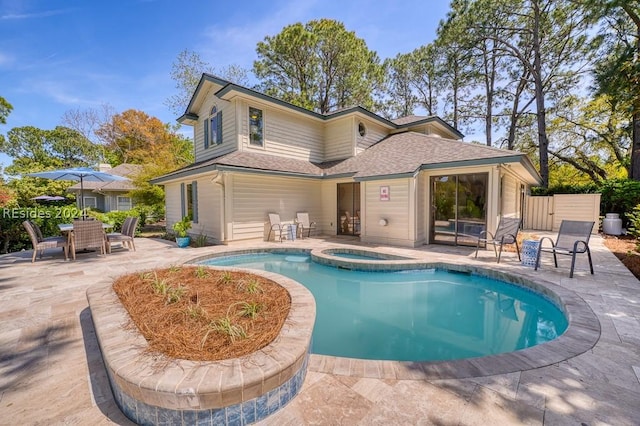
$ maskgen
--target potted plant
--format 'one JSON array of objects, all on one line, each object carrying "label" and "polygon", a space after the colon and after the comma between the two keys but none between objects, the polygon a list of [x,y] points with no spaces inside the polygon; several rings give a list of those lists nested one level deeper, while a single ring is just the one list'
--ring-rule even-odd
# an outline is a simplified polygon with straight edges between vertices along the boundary
[{"label": "potted plant", "polygon": [[190,242],[190,238],[187,232],[192,226],[190,217],[186,216],[182,218],[182,220],[173,224],[173,229],[176,233],[176,242],[179,247],[183,248],[189,246]]}]

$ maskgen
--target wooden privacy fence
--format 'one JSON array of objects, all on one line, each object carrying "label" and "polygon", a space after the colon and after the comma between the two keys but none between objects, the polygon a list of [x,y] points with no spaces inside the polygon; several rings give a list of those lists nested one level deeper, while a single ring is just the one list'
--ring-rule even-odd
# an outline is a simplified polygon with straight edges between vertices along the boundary
[{"label": "wooden privacy fence", "polygon": [[524,229],[551,231],[557,231],[562,220],[572,220],[595,221],[594,228],[592,232],[596,233],[599,227],[600,205],[601,194],[557,194],[553,196],[526,196],[523,223]]}]

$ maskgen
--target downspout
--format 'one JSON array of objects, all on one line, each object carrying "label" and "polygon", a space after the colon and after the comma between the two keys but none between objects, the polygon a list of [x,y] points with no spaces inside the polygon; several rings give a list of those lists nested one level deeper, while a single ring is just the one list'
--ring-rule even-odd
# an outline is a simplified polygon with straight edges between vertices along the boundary
[{"label": "downspout", "polygon": [[223,243],[227,240],[226,235],[226,204],[226,193],[224,181],[224,172],[218,171],[212,179],[213,183],[220,186],[221,190],[221,200],[219,208],[220,208],[220,218],[221,242]]}]

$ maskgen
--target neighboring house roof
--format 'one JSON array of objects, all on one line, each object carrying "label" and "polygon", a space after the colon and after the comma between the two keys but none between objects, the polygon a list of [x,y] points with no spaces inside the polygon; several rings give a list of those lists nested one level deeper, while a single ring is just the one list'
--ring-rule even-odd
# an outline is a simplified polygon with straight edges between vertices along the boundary
[{"label": "neighboring house roof", "polygon": [[117,166],[107,170],[104,172],[106,173],[119,176],[127,177],[131,175],[134,175],[142,170],[143,167],[141,165],[124,163]]},{"label": "neighboring house roof", "polygon": [[[292,104],[246,87],[241,86],[210,74],[204,73],[183,115],[176,120],[183,124],[194,124],[199,118],[195,111],[198,104],[197,100],[207,83],[222,87],[215,92],[215,96],[224,99],[230,99],[236,94],[243,94],[285,107],[289,109],[323,121],[328,121],[349,114],[360,113],[392,129],[401,129],[407,127],[408,124],[414,124],[432,122],[438,123],[460,138],[465,137],[462,133],[438,117],[436,116],[410,116],[401,118],[394,120],[388,120],[360,106],[346,108],[321,114]],[[206,91],[201,94],[206,95]]]},{"label": "neighboring house roof", "polygon": [[[93,181],[84,181],[82,187],[83,185],[84,190],[103,191],[129,191],[136,188],[134,184],[129,180],[122,181],[101,182]],[[125,177],[129,177],[142,170],[142,166],[133,164],[121,164],[113,168],[105,170],[104,173]],[[81,187],[80,183],[77,183],[67,189],[71,191],[80,191]]]},{"label": "neighboring house roof", "polygon": [[349,159],[318,164],[274,155],[249,152],[235,152],[191,165],[153,180],[152,183],[158,184],[210,171],[241,169],[245,171],[254,171],[320,178],[324,177],[333,178],[340,176],[352,176],[357,180],[377,179],[383,177],[396,177],[412,175],[422,169],[510,163],[520,163],[534,179],[539,179],[534,167],[526,155],[518,152],[436,137],[414,132],[405,132],[387,137],[356,156]]}]

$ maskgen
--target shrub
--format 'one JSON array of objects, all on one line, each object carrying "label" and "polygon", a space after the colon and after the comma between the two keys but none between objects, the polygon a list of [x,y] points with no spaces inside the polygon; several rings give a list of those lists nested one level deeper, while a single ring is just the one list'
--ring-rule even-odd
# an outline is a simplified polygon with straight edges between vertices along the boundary
[{"label": "shrub", "polygon": [[185,216],[179,221],[173,224],[172,228],[176,233],[177,236],[182,238],[187,237],[188,233],[188,230],[191,229],[191,220],[189,216]]},{"label": "shrub", "polygon": [[601,214],[612,212],[621,213],[624,219],[628,219],[628,215],[632,213],[634,209],[640,202],[640,181],[625,179],[605,180],[600,187],[600,191],[602,195],[601,202]]},{"label": "shrub", "polygon": [[[90,216],[94,217],[104,223],[107,223],[113,226],[115,232],[121,232],[124,221],[127,217],[139,217],[139,213],[135,208],[127,211],[113,211],[106,213],[100,213],[93,211],[90,212]],[[139,220],[136,230],[136,234],[137,234],[141,225],[141,221]]]},{"label": "shrub", "polygon": [[628,179],[609,179],[598,184],[576,185],[559,185],[548,188],[534,187],[531,190],[532,195],[576,194],[587,193],[601,193],[600,215],[603,216],[607,213],[620,213],[623,220],[623,224],[630,227],[630,216],[636,206],[640,204],[640,181]]},{"label": "shrub", "polygon": [[640,204],[637,204],[631,211],[626,213],[626,217],[628,222],[628,226],[627,231],[636,238],[640,238]]}]

